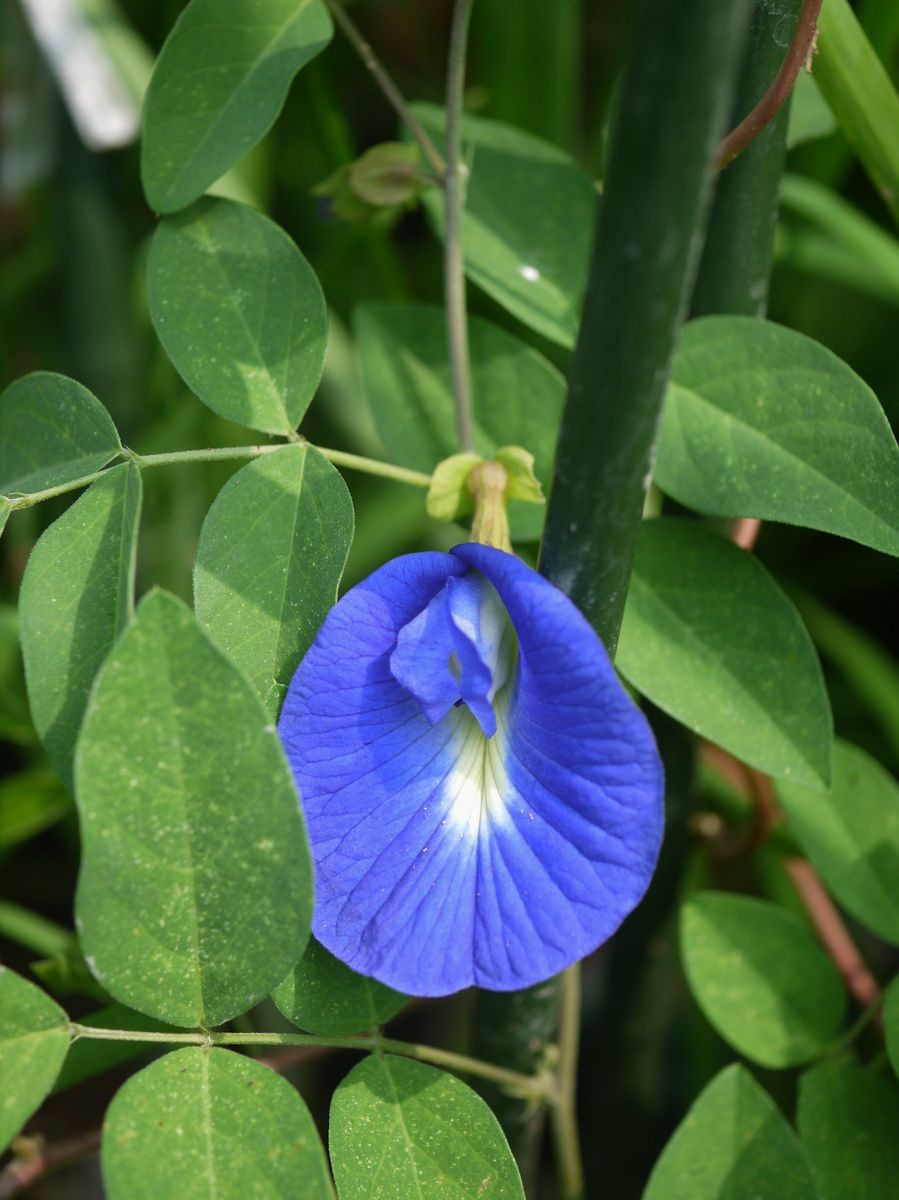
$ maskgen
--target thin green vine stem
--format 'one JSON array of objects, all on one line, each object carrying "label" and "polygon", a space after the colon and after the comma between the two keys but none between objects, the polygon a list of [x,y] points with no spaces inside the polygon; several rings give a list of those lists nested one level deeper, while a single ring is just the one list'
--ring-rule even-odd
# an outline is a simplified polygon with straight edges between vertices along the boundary
[{"label": "thin green vine stem", "polygon": [[342,451],[316,446],[317,450],[334,465],[390,479],[428,490],[431,484],[430,474],[402,467]]},{"label": "thin green vine stem", "polygon": [[372,1053],[390,1053],[449,1068],[456,1071],[485,1078],[524,1096],[537,1098],[550,1095],[554,1082],[548,1077],[524,1075],[474,1058],[433,1047],[374,1035],[330,1038],[316,1035],[283,1033],[227,1033],[136,1031],[87,1026],[72,1022],[68,1028],[73,1041],[82,1039],[210,1047],[221,1046],[302,1046],[357,1050]]},{"label": "thin green vine stem", "polygon": [[398,88],[357,26],[346,12],[340,0],[326,0],[327,6],[335,20],[390,104],[418,145],[438,179],[442,179],[445,169],[445,163],[429,136],[412,112]]},{"label": "thin green vine stem", "polygon": [[[44,501],[90,485],[119,464],[119,457],[132,462],[140,469],[194,462],[252,459],[283,449],[288,443],[265,444],[178,451],[146,455],[141,455],[124,448],[117,457],[97,471],[40,491],[6,498],[12,511],[29,507]],[[335,465],[427,489],[432,481],[429,474],[334,449],[312,446],[324,457]],[[299,438],[298,444],[312,445]]]},{"label": "thin green vine stem", "polygon": [[462,227],[467,169],[461,160],[461,120],[466,68],[467,42],[473,0],[456,0],[452,19],[447,70],[445,139],[446,163],[444,178],[444,279],[447,337],[456,419],[461,450],[474,451],[473,425],[472,420],[467,314],[462,236]]},{"label": "thin green vine stem", "polygon": [[555,1075],[557,1087],[550,1111],[550,1117],[557,1160],[561,1194],[564,1200],[581,1200],[584,1190],[584,1181],[576,1103],[578,1058],[580,1043],[581,1011],[581,986],[580,963],[575,963],[564,971],[560,979],[559,1058]]}]

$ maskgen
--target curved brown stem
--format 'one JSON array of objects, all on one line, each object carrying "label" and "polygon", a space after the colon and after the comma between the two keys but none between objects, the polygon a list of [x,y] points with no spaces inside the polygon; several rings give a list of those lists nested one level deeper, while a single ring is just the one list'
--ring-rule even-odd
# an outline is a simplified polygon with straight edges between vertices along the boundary
[{"label": "curved brown stem", "polygon": [[19,1194],[48,1174],[74,1163],[96,1152],[100,1145],[101,1130],[97,1128],[67,1140],[46,1147],[40,1138],[22,1137],[15,1139],[12,1146],[14,1158],[0,1173],[0,1200],[7,1200]]},{"label": "curved brown stem", "polygon": [[717,171],[726,168],[764,129],[788,99],[799,73],[813,49],[817,30],[818,19],[823,0],[804,0],[793,39],[777,76],[756,106],[719,144],[714,160]]},{"label": "curved brown stem", "polygon": [[784,866],[825,949],[840,973],[849,992],[863,1008],[868,1008],[880,999],[881,993],[880,985],[867,966],[851,937],[836,906],[831,899],[814,867],[799,856],[785,859]]}]

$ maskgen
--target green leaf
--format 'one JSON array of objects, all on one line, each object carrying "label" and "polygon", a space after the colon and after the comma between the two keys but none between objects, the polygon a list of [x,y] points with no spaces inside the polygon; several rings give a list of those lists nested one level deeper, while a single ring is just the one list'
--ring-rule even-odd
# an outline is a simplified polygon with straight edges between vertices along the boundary
[{"label": "green leaf", "polygon": [[160,52],[145,101],[141,172],[147,201],[156,212],[171,213],[192,203],[260,140],[276,120],[295,74],[327,45],[333,34],[332,22],[321,0],[254,0],[249,8],[244,0],[193,0],[181,14]]},{"label": "green leaf", "polygon": [[899,1077],[899,976],[896,976],[885,992],[883,1012],[883,1022],[887,1051],[895,1073]]},{"label": "green leaf", "polygon": [[161,222],[151,244],[147,272],[148,300],[152,322],[164,349],[187,384],[208,407],[222,416],[250,428],[283,435],[291,433],[302,418],[321,379],[326,346],[327,320],[324,297],[314,272],[288,235],[275,223],[249,207],[221,198],[206,198],[182,213]]},{"label": "green leaf", "polygon": [[712,315],[689,323],[683,331],[663,414],[655,474],[657,486],[683,504],[709,515],[754,517],[791,523],[841,535],[890,554],[899,555],[899,449],[878,401],[866,384],[833,353],[800,333],[754,318]]},{"label": "green leaf", "polygon": [[736,1050],[765,1067],[782,1068],[806,1062],[825,1050],[838,1034],[846,1008],[846,996],[839,974],[800,917],[772,903],[729,893],[708,891],[693,895],[682,908],[680,932],[683,963],[692,993],[710,1023]]},{"label": "green leaf", "polygon": [[0,1154],[50,1092],[65,1057],[69,1046],[68,1020],[65,1013],[50,999],[31,983],[0,965],[0,1079],[4,1080],[0,1093]]},{"label": "green leaf", "polygon": [[228,1050],[191,1047],[169,1053],[131,1078],[118,1092],[108,1110],[103,1134],[102,1167],[108,1200],[157,1200],[169,1196],[181,1200],[287,1200],[331,1200],[333,1195],[324,1154],[312,1117],[295,1088],[269,1068]]},{"label": "green leaf", "polygon": [[899,754],[899,663],[872,637],[807,594],[792,588],[791,592],[801,616],[824,659],[829,662],[878,724],[883,735],[887,738],[894,753]]},{"label": "green leaf", "polygon": [[895,218],[899,221],[899,98],[887,70],[868,40],[848,0],[825,0],[820,14],[814,72],[815,79],[836,118],[848,142],[853,146],[868,174]]},{"label": "green leaf", "polygon": [[83,951],[94,973],[110,994],[128,1006],[179,1026],[215,1026],[243,1012],[272,991],[300,958],[308,937],[312,900],[310,856],[295,788],[273,726],[244,676],[210,643],[191,612],[171,595],[156,591],[143,601],[99,676],[79,739],[75,771],[84,855],[76,903]]},{"label": "green leaf", "polygon": [[12,774],[0,782],[0,850],[27,840],[55,824],[70,811],[71,801],[57,774],[52,771],[38,768]]},{"label": "green leaf", "polygon": [[[598,192],[592,180],[574,159],[555,146],[511,126],[477,117],[462,117],[463,154],[469,166],[462,234],[467,276],[524,324],[556,343],[573,347],[578,327],[594,228]],[[444,121],[443,109],[418,103],[412,110],[442,150]],[[442,193],[434,190],[424,193],[423,201],[441,237],[443,222]]]},{"label": "green leaf", "polygon": [[834,771],[830,791],[810,790],[780,781],[777,789],[794,835],[838,901],[853,916],[885,940],[899,946],[899,786],[889,773],[861,749],[839,740],[834,744]]},{"label": "green leaf", "polygon": [[[354,320],[363,383],[379,432],[390,457],[399,464],[428,472],[459,450],[442,308],[416,305],[368,305],[356,309]],[[475,449],[481,457],[492,457],[498,449],[515,444],[533,453],[535,472],[546,493],[550,481],[557,434],[565,397],[565,378],[542,355],[491,323],[473,317],[469,322]],[[543,508],[516,499],[508,506],[515,539],[539,538],[544,516]]]},{"label": "green leaf", "polygon": [[31,711],[35,726],[51,761],[71,789],[75,743],[94,678],[132,613],[135,563],[142,488],[139,469],[129,463],[105,472],[71,507],[46,530],[32,551],[22,582],[20,597],[21,639]]},{"label": "green leaf", "polygon": [[410,1197],[446,1196],[458,1200],[525,1200],[518,1170],[496,1118],[482,1099],[466,1085],[449,1074],[413,1061],[381,1055],[370,1057],[357,1065],[335,1091],[332,1103],[329,1136],[331,1157],[340,1200],[406,1200]]},{"label": "green leaf", "polygon": [[405,1005],[407,997],[370,978],[358,974],[332,955],[314,939],[310,939],[303,957],[290,974],[274,992],[272,998],[285,1017],[300,1028],[314,1034],[337,1037],[370,1030],[386,1022]]},{"label": "green leaf", "polygon": [[807,1161],[795,1135],[771,1099],[742,1066],[727,1066],[703,1090],[665,1147],[651,1175],[643,1200],[759,1200],[776,1197],[780,1200],[820,1200]]},{"label": "green leaf", "polygon": [[353,535],[353,506],[341,474],[316,450],[306,445],[292,445],[259,458],[237,472],[223,488],[206,517],[199,542],[194,579],[197,617],[218,645],[241,668],[272,715],[276,716],[287,685],[335,599]]},{"label": "green leaf", "polygon": [[634,687],[689,728],[763,771],[814,786],[829,780],[832,733],[831,714],[819,662],[795,608],[757,559],[698,523],[676,519],[662,519],[643,522],[615,663]]},{"label": "green leaf", "polygon": [[5,529],[9,516],[12,510],[11,503],[6,497],[0,496],[0,537]]},{"label": "green leaf", "polygon": [[883,1200],[894,1195],[899,1174],[899,1090],[894,1082],[877,1076],[872,1071],[848,1064],[827,1064],[805,1074],[800,1081],[797,1123],[801,1140],[808,1156],[823,1200]]},{"label": "green leaf", "polygon": [[0,394],[0,494],[7,496],[23,493],[29,494],[72,482],[97,471],[122,451],[114,424],[103,405],[83,386],[61,375],[37,371],[15,381]]}]

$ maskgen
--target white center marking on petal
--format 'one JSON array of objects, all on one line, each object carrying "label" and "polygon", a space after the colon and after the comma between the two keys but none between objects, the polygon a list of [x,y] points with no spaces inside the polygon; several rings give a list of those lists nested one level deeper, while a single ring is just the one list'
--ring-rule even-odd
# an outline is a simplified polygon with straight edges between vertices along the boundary
[{"label": "white center marking on petal", "polygon": [[519,268],[519,272],[523,279],[529,282],[537,282],[540,278],[540,271],[535,267],[531,265],[521,265]]},{"label": "white center marking on petal", "polygon": [[449,801],[445,822],[459,832],[461,838],[472,839],[488,834],[491,826],[508,823],[510,819],[507,806],[513,790],[505,767],[503,753],[506,741],[504,704],[495,704],[497,712],[497,732],[491,739],[486,738],[476,720],[468,712],[462,715],[454,743],[456,763],[446,779],[444,794]]}]

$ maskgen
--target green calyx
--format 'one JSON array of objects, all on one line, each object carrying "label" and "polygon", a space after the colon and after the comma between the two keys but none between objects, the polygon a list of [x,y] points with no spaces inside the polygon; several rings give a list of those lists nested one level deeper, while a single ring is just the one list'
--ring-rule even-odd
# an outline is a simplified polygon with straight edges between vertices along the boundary
[{"label": "green calyx", "polygon": [[473,516],[471,539],[510,550],[506,505],[511,499],[535,503],[544,503],[541,486],[533,471],[533,455],[521,447],[512,446],[499,449],[490,460],[471,452],[456,454],[440,462],[433,473],[426,504],[428,514],[436,520],[453,521]]}]

